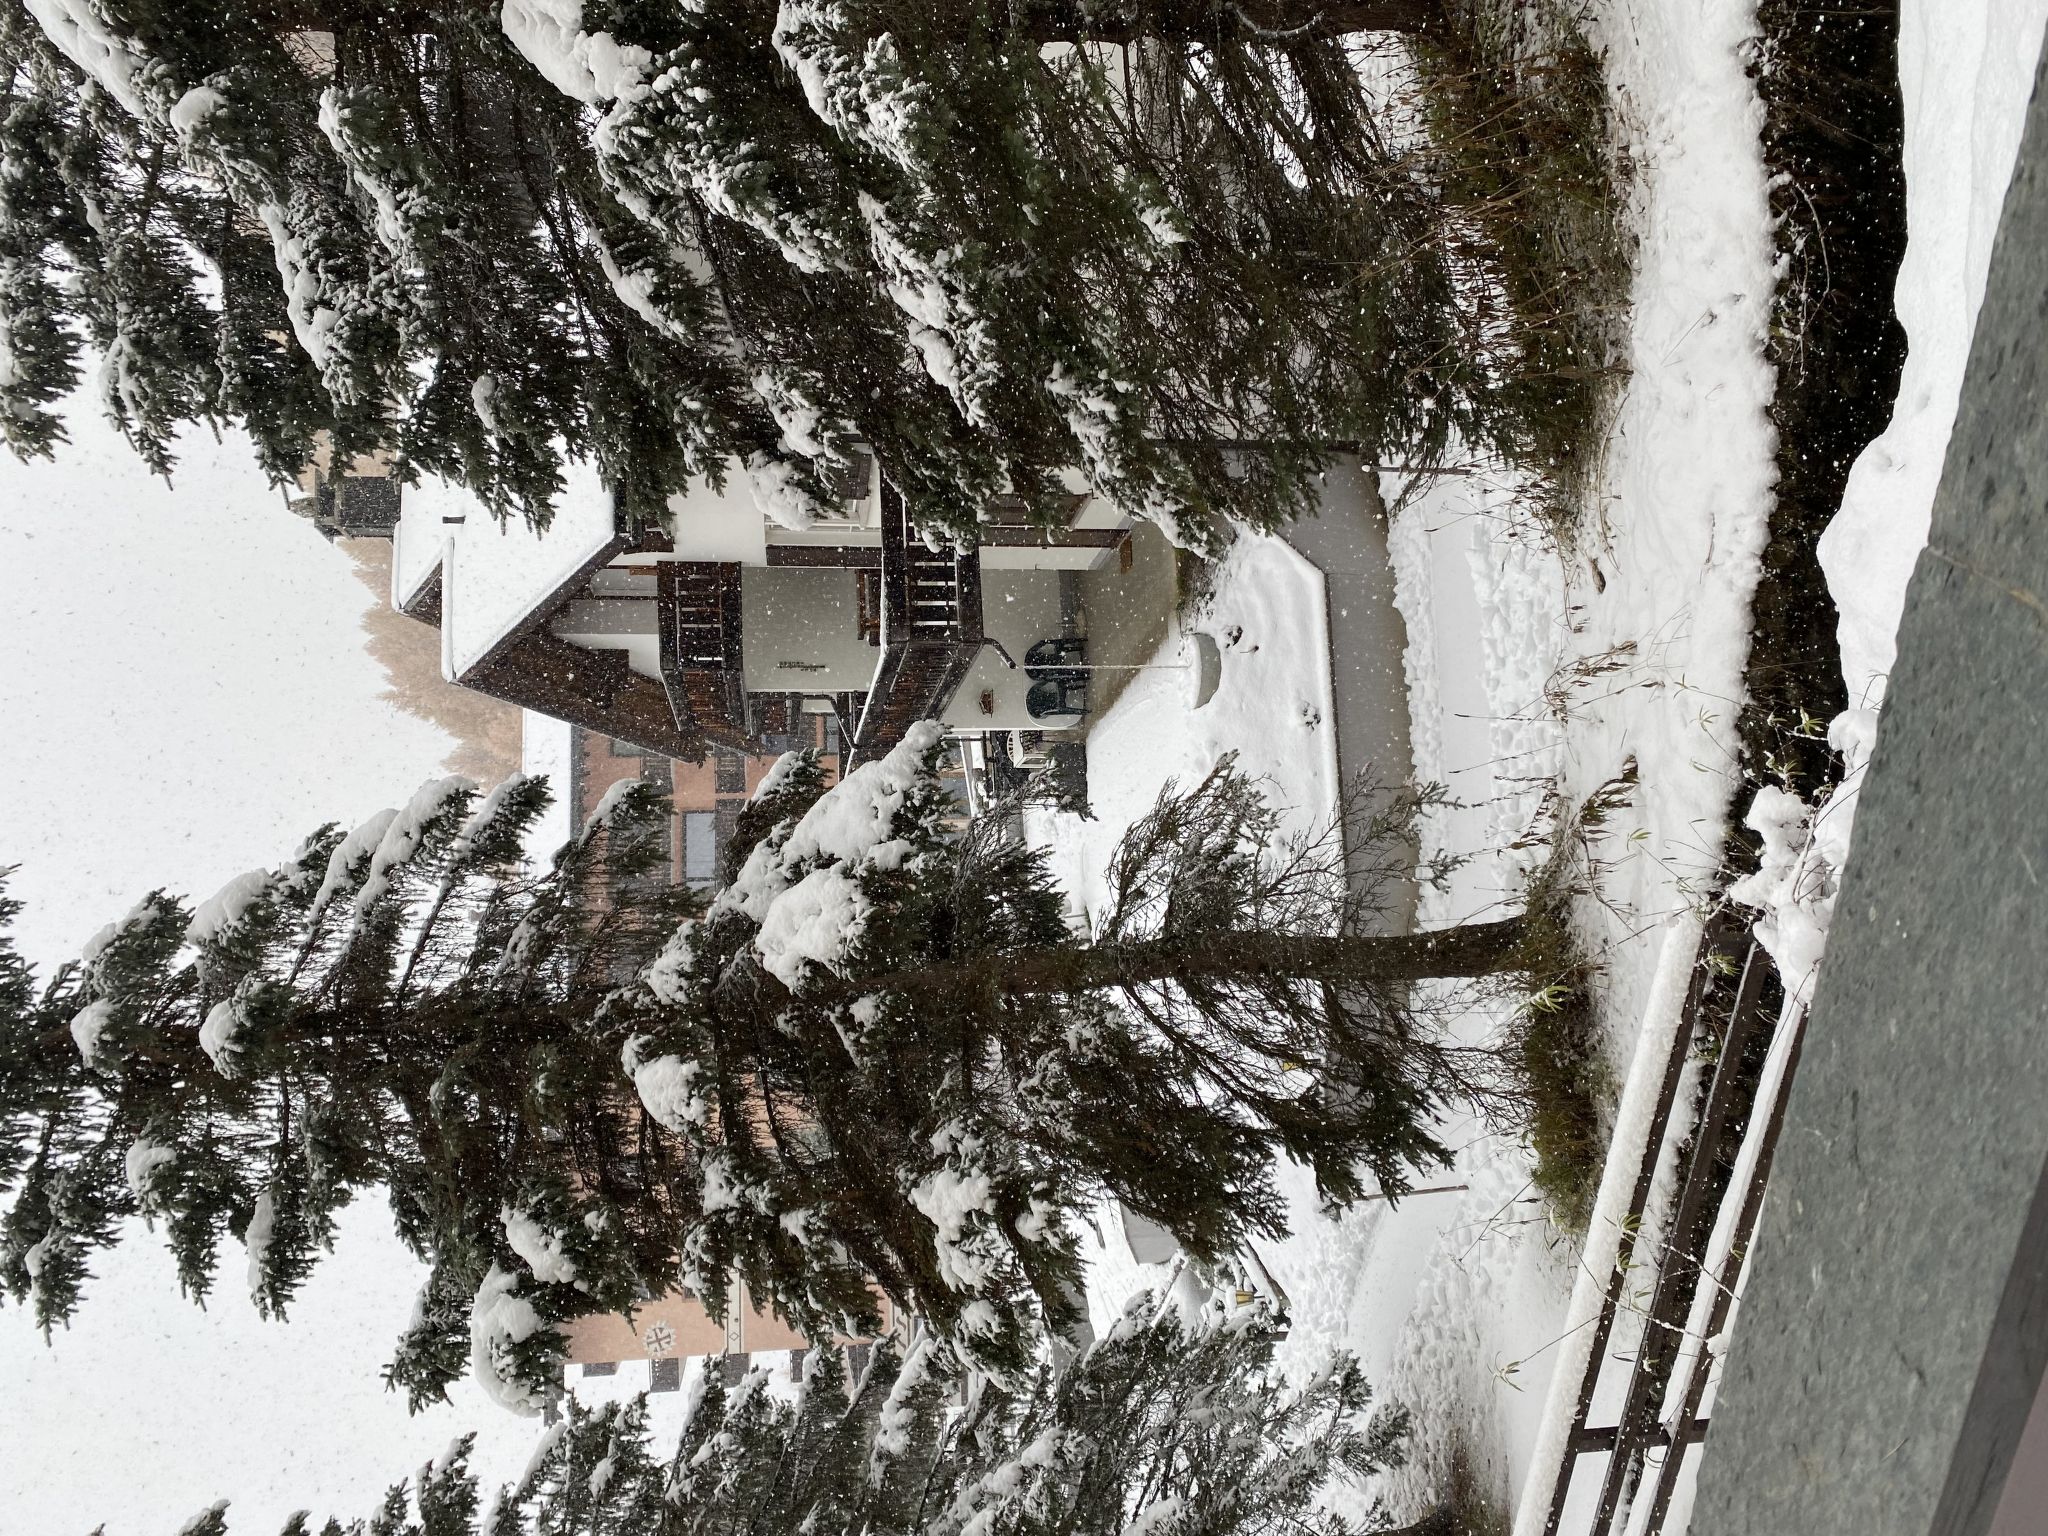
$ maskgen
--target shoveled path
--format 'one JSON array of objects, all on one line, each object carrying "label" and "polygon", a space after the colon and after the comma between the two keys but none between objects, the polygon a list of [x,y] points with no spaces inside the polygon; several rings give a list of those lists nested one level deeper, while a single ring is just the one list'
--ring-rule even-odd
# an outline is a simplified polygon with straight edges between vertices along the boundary
[{"label": "shoveled path", "polygon": [[[1349,785],[1361,772],[1387,784],[1405,784],[1413,774],[1409,710],[1403,660],[1407,642],[1406,626],[1394,602],[1395,586],[1387,546],[1387,519],[1374,474],[1345,459],[1329,469],[1319,517],[1295,522],[1286,532],[1287,542],[1325,575],[1339,776]],[[1413,920],[1414,894],[1412,886],[1387,918],[1392,931],[1405,930]]]}]

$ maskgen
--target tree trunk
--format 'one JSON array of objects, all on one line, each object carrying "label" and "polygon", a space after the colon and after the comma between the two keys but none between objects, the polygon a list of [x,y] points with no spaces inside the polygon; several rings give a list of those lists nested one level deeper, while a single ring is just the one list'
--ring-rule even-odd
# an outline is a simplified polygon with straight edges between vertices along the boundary
[{"label": "tree trunk", "polygon": [[1418,33],[1433,30],[1444,21],[1443,0],[1096,0],[1012,0],[1010,11],[1020,32],[1039,42],[1122,44],[1148,37],[1195,43],[1286,41],[1329,38],[1365,32]]},{"label": "tree trunk", "polygon": [[1342,937],[1251,932],[1212,934],[1003,956],[1005,989],[1025,992],[1082,990],[1176,980],[1284,979],[1330,983],[1401,983],[1431,978],[1477,977],[1501,971],[1527,934],[1526,918],[1518,917],[1425,932],[1375,937]]},{"label": "tree trunk", "polygon": [[1071,993],[1169,982],[1291,981],[1395,985],[1432,978],[1472,978],[1507,970],[1529,931],[1526,915],[1419,933],[1372,937],[1348,937],[1249,932],[1208,934],[1128,943],[996,953],[958,965],[943,965],[806,989],[804,998],[822,1003],[875,991],[954,995],[996,990],[1013,994]]}]

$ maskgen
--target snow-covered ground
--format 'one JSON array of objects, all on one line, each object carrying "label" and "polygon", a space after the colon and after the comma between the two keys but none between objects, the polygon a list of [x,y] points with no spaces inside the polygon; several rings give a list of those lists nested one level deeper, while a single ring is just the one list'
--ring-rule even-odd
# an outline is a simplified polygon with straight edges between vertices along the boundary
[{"label": "snow-covered ground", "polygon": [[[1616,1076],[1625,1075],[1669,925],[1691,913],[1713,881],[1736,787],[1736,710],[1773,475],[1765,337],[1775,280],[1757,96],[1744,68],[1754,18],[1742,7],[1701,8],[1674,0],[1612,0],[1595,11],[1634,180],[1631,215],[1640,248],[1628,380],[1578,547],[1561,555],[1523,508],[1512,483],[1475,474],[1386,491],[1398,504],[1389,541],[1404,620],[1415,774],[1448,785],[1461,806],[1437,815],[1426,833],[1440,848],[1472,856],[1445,892],[1424,892],[1421,920],[1434,925],[1492,913],[1517,901],[1553,800],[1571,806],[1627,772],[1636,788],[1597,848],[1599,898],[1580,903],[1582,941],[1605,975],[1603,1019]],[[1415,1410],[1414,1467],[1386,1489],[1397,1508],[1420,1509],[1458,1449],[1484,1493],[1506,1506],[1529,1470],[1578,1252],[1542,1218],[1522,1146],[1471,1122],[1449,1127],[1459,1165],[1439,1182],[1469,1187],[1325,1218],[1303,1180],[1294,1181],[1295,1235],[1261,1256],[1294,1303],[1285,1363],[1304,1370],[1335,1344],[1357,1352],[1381,1391]],[[1090,865],[1168,775],[1188,776],[1228,749],[1242,752],[1304,816],[1328,813],[1330,770],[1289,739],[1298,698],[1321,686],[1321,658],[1288,642],[1286,679],[1228,650],[1218,702],[1190,717],[1160,680],[1120,702],[1092,732],[1089,769],[1099,823],[1056,827],[1051,837],[1087,902]],[[1219,579],[1210,629],[1241,623],[1266,651],[1301,613],[1269,595],[1302,583],[1240,549]],[[1105,1221],[1098,1284],[1105,1297],[1146,1277]],[[1501,1021],[1480,1011],[1455,1023],[1466,1038],[1482,1038]]]},{"label": "snow-covered ground", "polygon": [[[1104,870],[1122,829],[1149,808],[1169,779],[1187,786],[1209,771],[1225,752],[1236,751],[1243,771],[1271,782],[1275,801],[1289,809],[1302,829],[1328,816],[1336,800],[1337,769],[1323,581],[1320,573],[1281,539],[1246,535],[1222,561],[1210,599],[1194,614],[1177,616],[1150,669],[1138,673],[1092,730],[1089,745],[1091,820],[1062,816],[1035,819],[1072,896],[1091,914],[1104,899]],[[1183,627],[1197,627],[1215,637],[1222,660],[1221,681],[1209,703],[1194,709],[1193,651]]]}]

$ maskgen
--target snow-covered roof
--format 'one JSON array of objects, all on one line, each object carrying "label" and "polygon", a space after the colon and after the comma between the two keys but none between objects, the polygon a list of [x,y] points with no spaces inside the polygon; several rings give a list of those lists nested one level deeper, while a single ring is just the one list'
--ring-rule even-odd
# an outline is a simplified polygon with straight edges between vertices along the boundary
[{"label": "snow-covered roof", "polygon": [[392,601],[403,608],[438,570],[442,579],[441,612],[444,675],[456,682],[494,652],[523,622],[612,546],[616,536],[614,502],[589,464],[571,462],[566,468],[566,483],[547,531],[537,534],[517,518],[498,523],[467,491],[426,478],[406,491],[400,521],[394,533]]},{"label": "snow-covered roof", "polygon": [[394,610],[405,611],[433,577],[440,573],[449,537],[456,525],[444,524],[444,517],[462,517],[478,506],[469,493],[438,478],[422,475],[418,484],[406,487],[401,491],[399,521],[393,526],[390,601]]}]

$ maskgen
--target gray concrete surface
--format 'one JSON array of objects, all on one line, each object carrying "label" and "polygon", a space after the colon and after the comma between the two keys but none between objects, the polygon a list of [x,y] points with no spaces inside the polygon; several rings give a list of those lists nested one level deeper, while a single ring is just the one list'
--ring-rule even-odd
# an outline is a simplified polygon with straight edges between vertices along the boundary
[{"label": "gray concrete surface", "polygon": [[[1692,1529],[1696,1536],[1959,1536],[1987,1531],[2048,1356],[2048,1203],[2039,1194],[2048,1144],[2048,361],[2048,108],[2038,88],[2007,204],[1926,551],[1914,575],[1889,694],[1744,1305],[1703,1457]],[[2044,1511],[2001,1529],[2048,1531]]]},{"label": "gray concrete surface", "polygon": [[[1088,663],[1107,668],[1126,668],[1150,663],[1167,635],[1178,597],[1174,549],[1154,525],[1139,521],[1131,531],[1132,567],[1124,572],[1113,559],[1103,570],[1083,572],[1078,581],[1082,632],[1088,637]],[[1104,670],[1089,677],[1090,724],[1102,717],[1138,673],[1130,670]]]},{"label": "gray concrete surface", "polygon": [[[1299,521],[1287,530],[1287,542],[1325,574],[1329,620],[1331,663],[1339,771],[1348,783],[1362,773],[1386,785],[1405,785],[1413,776],[1409,708],[1403,660],[1407,643],[1406,626],[1394,602],[1394,582],[1387,547],[1387,515],[1373,473],[1346,459],[1329,469],[1319,517]],[[1396,908],[1385,915],[1391,931],[1404,931],[1412,921],[1416,893],[1411,884],[1398,893]]]}]

